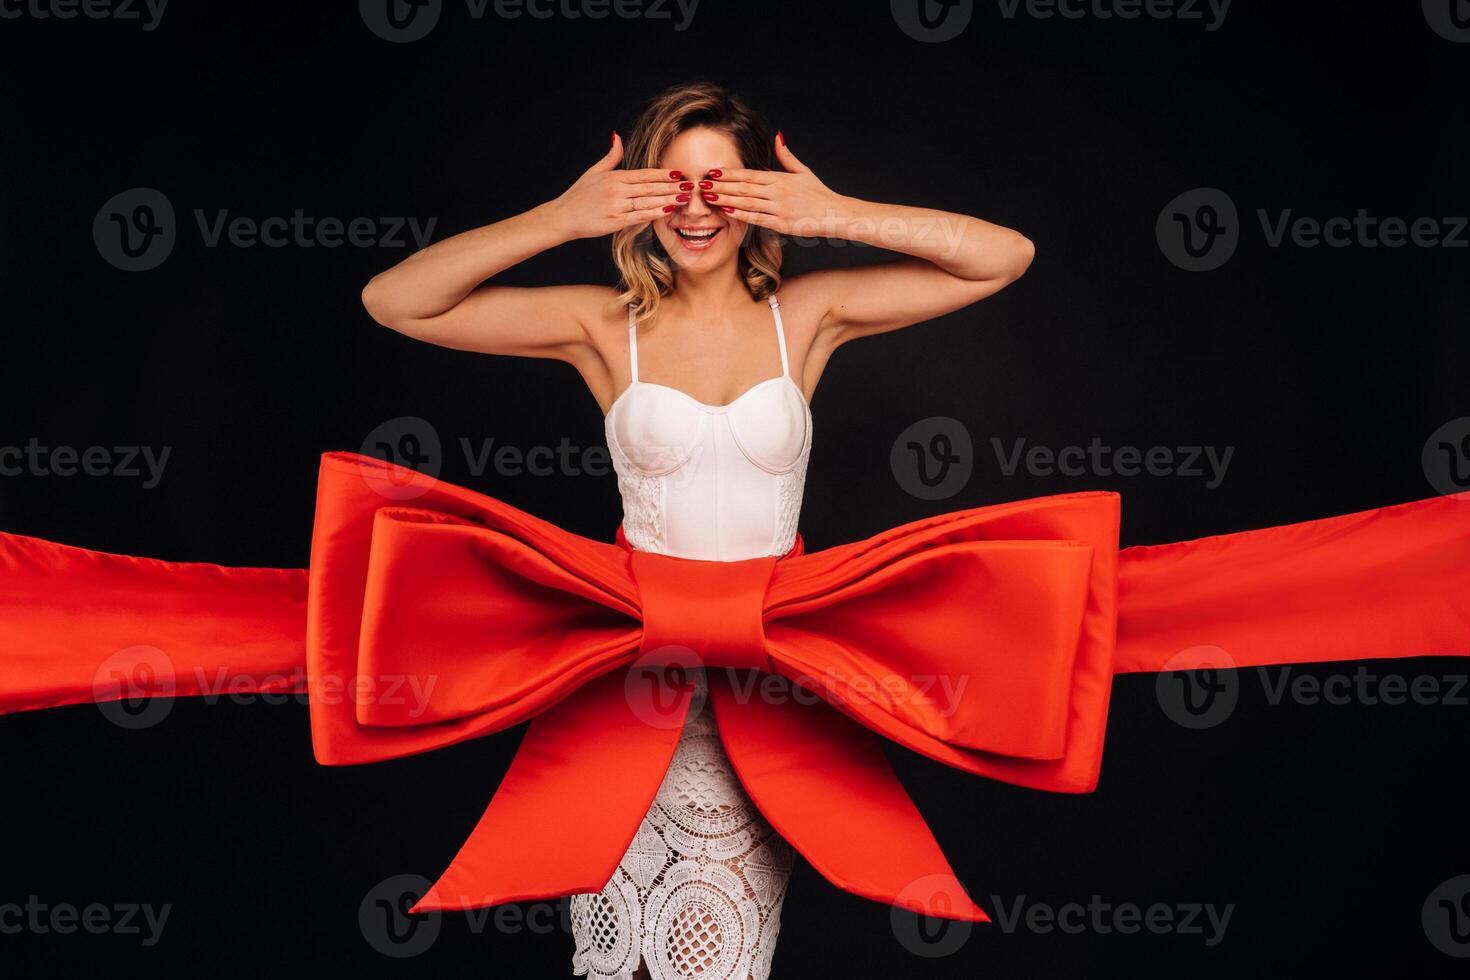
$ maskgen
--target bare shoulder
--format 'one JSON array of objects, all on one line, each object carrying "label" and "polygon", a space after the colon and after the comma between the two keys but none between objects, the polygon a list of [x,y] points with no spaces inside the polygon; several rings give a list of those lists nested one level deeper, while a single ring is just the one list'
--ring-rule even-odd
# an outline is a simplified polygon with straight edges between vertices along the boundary
[{"label": "bare shoulder", "polygon": [[832,270],[814,270],[785,279],[778,293],[781,317],[792,359],[793,370],[809,402],[813,395],[835,346],[832,333],[827,327],[838,286]]},{"label": "bare shoulder", "polygon": [[607,326],[626,322],[626,309],[616,301],[620,291],[613,286],[584,284],[547,287],[548,291],[555,291],[557,300],[587,328],[590,333],[603,331]]},{"label": "bare shoulder", "polygon": [[618,300],[621,291],[613,286],[575,285],[563,287],[565,300],[582,328],[584,343],[567,358],[577,370],[604,412],[608,410],[615,392],[626,382],[622,379],[625,369],[621,366],[627,361],[627,307]]},{"label": "bare shoulder", "polygon": [[801,339],[808,342],[815,338],[830,310],[837,286],[833,273],[841,270],[822,269],[805,272],[783,280],[778,295],[783,321],[792,339]]},{"label": "bare shoulder", "polygon": [[561,297],[569,309],[591,334],[603,332],[606,328],[619,322],[626,323],[626,309],[617,303],[618,289],[612,286],[583,284],[556,287],[561,293]]}]

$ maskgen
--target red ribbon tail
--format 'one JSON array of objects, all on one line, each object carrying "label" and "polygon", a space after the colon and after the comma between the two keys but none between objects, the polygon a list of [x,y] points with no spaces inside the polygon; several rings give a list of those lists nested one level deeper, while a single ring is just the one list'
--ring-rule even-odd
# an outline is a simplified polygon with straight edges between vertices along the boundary
[{"label": "red ribbon tail", "polygon": [[1186,670],[1201,663],[1225,668],[1386,658],[1470,655],[1470,492],[1312,521],[1158,546],[1129,548],[1120,553],[1118,638],[1114,673]]},{"label": "red ribbon tail", "polygon": [[982,922],[991,921],[958,881],[924,820],[892,770],[875,735],[827,705],[739,695],[722,675],[711,675],[710,693],[721,738],[735,771],[756,806],[776,830],[827,880],[851,893],[933,917]]},{"label": "red ribbon tail", "polygon": [[99,552],[0,532],[0,709],[0,714],[73,704],[148,697],[304,691],[307,575],[304,570],[226,567],[212,564],[173,562]]},{"label": "red ribbon tail", "polygon": [[532,721],[503,781],[471,835],[448,868],[411,911],[459,910],[600,891],[612,876],[650,806],[672,758],[690,705],[690,689],[662,688],[663,701],[653,701],[620,674],[601,677],[587,685]]}]

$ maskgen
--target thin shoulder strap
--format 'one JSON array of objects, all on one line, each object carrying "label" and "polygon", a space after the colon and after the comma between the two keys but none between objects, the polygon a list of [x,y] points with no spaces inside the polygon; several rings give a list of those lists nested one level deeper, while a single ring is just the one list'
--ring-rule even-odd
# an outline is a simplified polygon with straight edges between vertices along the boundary
[{"label": "thin shoulder strap", "polygon": [[634,306],[630,303],[628,307],[628,326],[631,382],[638,383],[638,366],[636,332],[636,320]]},{"label": "thin shoulder strap", "polygon": [[783,376],[789,376],[788,354],[784,334],[784,325],[780,314],[779,303],[774,293],[767,299],[773,313],[780,352]]}]

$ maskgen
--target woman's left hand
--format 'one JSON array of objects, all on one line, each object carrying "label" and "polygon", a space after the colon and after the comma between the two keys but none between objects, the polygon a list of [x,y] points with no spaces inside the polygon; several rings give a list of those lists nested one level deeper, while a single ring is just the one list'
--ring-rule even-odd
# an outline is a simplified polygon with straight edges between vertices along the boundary
[{"label": "woman's left hand", "polygon": [[720,208],[729,218],[770,229],[783,234],[816,237],[840,237],[840,231],[848,216],[844,198],[824,185],[811,170],[797,159],[779,135],[775,142],[776,157],[786,172],[736,168],[720,171],[720,176],[708,175],[713,187],[700,193],[711,206]]}]

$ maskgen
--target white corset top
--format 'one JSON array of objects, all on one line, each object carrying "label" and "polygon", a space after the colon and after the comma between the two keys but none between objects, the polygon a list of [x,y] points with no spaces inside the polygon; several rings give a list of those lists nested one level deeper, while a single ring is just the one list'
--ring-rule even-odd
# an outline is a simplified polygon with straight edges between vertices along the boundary
[{"label": "white corset top", "polygon": [[773,295],[768,301],[773,314],[783,374],[756,384],[727,405],[707,405],[678,389],[638,379],[636,325],[633,310],[629,310],[630,385],[612,404],[605,421],[605,432],[624,505],[624,534],[635,549],[695,559],[730,561],[785,553],[794,543],[812,435],[812,417],[804,395],[791,377],[778,301]]}]

